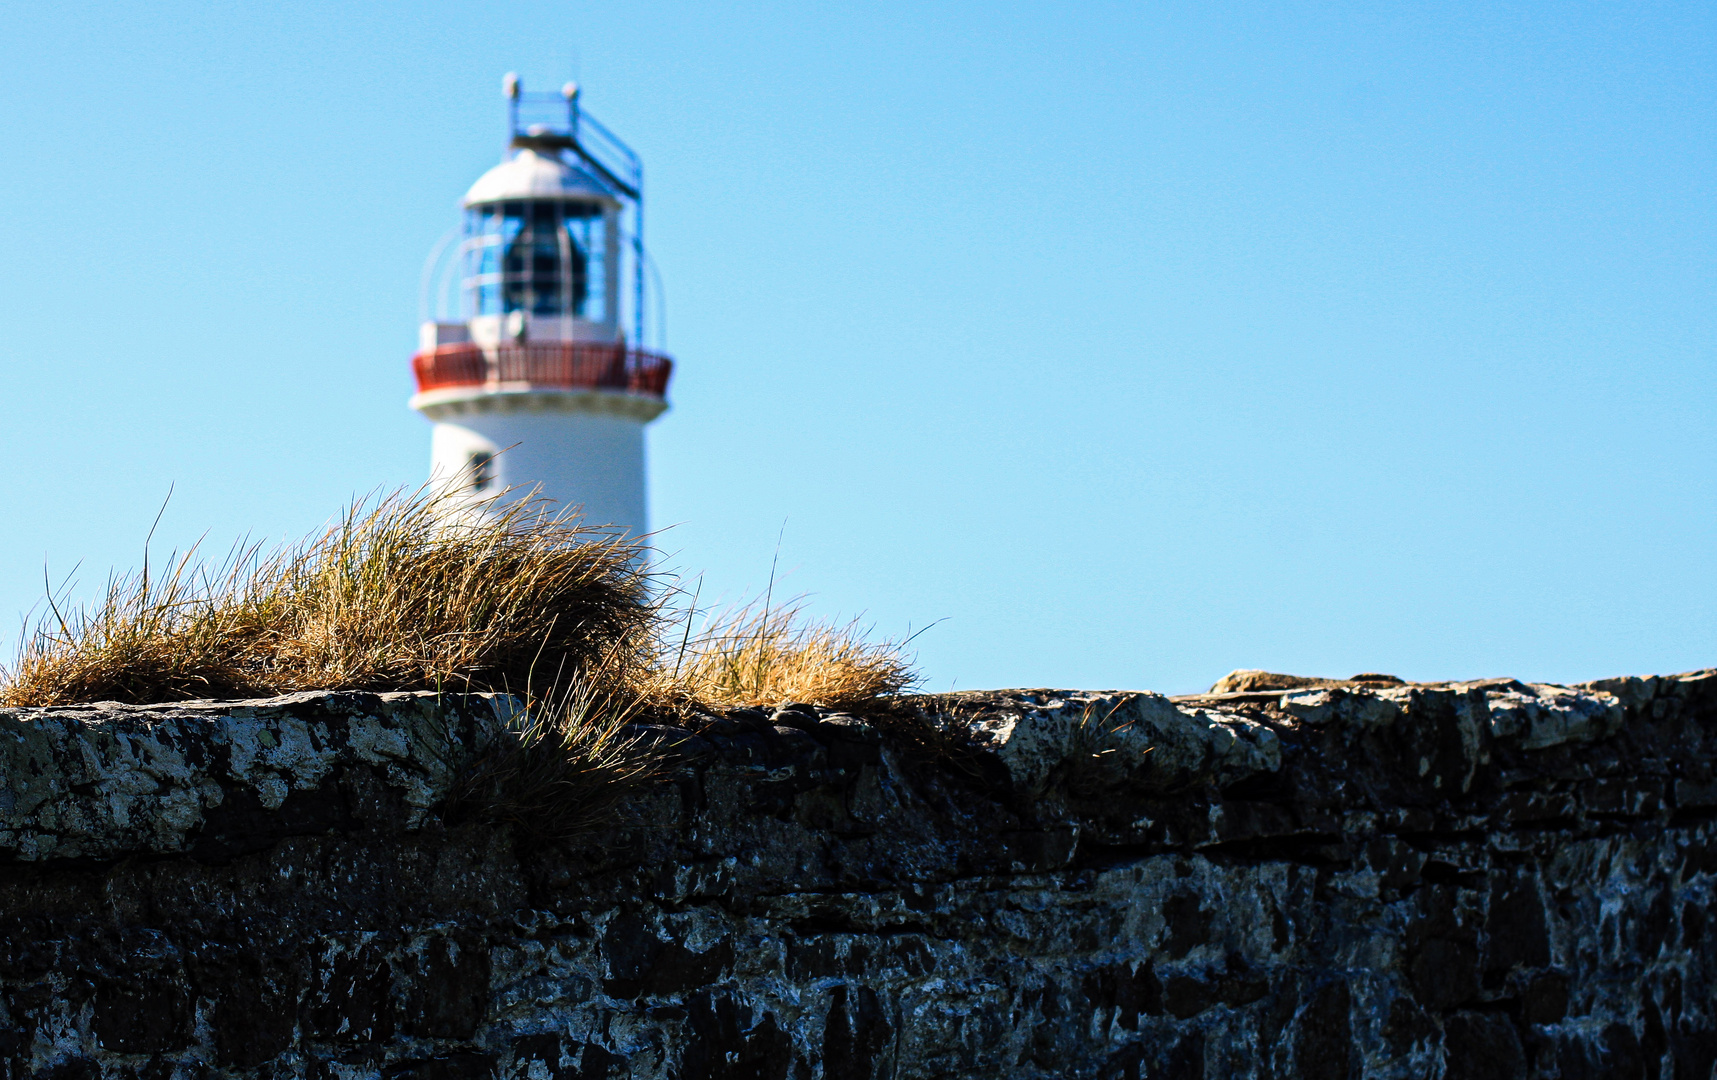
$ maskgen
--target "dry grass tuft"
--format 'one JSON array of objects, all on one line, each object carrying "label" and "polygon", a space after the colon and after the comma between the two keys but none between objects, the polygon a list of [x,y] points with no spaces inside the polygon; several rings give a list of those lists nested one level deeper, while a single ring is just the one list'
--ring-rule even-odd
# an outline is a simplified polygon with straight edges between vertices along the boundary
[{"label": "dry grass tuft", "polygon": [[420,491],[359,501],[321,535],[265,556],[255,547],[241,548],[213,571],[188,554],[171,562],[166,573],[112,578],[102,601],[64,617],[54,605],[23,642],[15,669],[0,692],[0,705],[54,705],[106,700],[141,703],[204,697],[252,697],[309,689],[412,690],[506,690],[529,697],[531,689],[644,645],[654,613],[634,543],[559,519],[532,502],[512,504],[488,517],[451,525],[439,499]]},{"label": "dry grass tuft", "polygon": [[712,619],[700,634],[686,636],[651,673],[644,693],[656,701],[717,708],[771,706],[791,701],[858,710],[900,694],[916,681],[902,646],[891,641],[869,642],[856,623],[842,625],[805,620],[797,602],[775,607],[765,604],[743,606]]}]

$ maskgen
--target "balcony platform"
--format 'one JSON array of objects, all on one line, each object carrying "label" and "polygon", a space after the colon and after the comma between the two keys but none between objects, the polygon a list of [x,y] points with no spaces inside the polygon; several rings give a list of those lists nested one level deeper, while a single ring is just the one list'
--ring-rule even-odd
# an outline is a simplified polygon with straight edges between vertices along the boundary
[{"label": "balcony platform", "polygon": [[667,410],[665,391],[673,368],[670,357],[616,344],[556,342],[529,342],[484,346],[467,342],[446,344],[414,355],[411,361],[418,391],[409,405],[434,420],[480,413],[562,411],[619,415],[646,423]]}]

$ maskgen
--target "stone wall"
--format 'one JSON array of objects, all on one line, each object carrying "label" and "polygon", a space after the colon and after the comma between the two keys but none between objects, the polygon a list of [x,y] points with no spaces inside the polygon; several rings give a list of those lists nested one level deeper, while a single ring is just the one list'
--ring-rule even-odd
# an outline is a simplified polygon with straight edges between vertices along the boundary
[{"label": "stone wall", "polygon": [[1019,691],[925,699],[873,721],[803,707],[702,718],[691,730],[641,729],[674,757],[663,779],[633,793],[611,826],[570,841],[542,839],[528,822],[491,824],[469,798],[449,798],[510,736],[518,707],[509,697],[325,694],[258,702],[0,711],[0,1079],[31,1077],[617,1078],[1144,1077],[1712,1077],[1717,1055],[1717,938],[1709,930],[1717,871],[1717,671],[1565,688],[1498,682],[1370,689],[1353,685],[1172,700],[1150,694]]}]

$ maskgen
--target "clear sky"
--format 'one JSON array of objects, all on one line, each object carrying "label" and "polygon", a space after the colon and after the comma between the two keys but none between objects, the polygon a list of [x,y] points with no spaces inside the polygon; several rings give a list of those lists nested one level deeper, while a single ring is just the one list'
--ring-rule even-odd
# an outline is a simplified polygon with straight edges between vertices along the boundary
[{"label": "clear sky", "polygon": [[1340,676],[1373,669],[1420,680],[1505,675],[1560,681],[1717,664],[1717,141],[1717,8],[1707,2],[1516,4],[901,3],[819,4],[78,3],[9,5],[0,47],[5,423],[0,429],[0,648],[10,655],[20,614],[76,565],[76,596],[139,562],[149,524],[172,485],[156,548],[306,533],[357,492],[418,483],[427,471],[429,424],[406,409],[420,267],[471,180],[500,158],[505,71],[542,90],[576,76],[588,107],[644,156],[651,246],[665,278],[674,410],[651,429],[652,511],[678,568],[703,576],[705,601],[762,592],[779,546],[777,593],[808,592],[812,610],[899,635],[945,619],[914,641],[928,688],[1061,685],[1197,690],[1236,666]]}]

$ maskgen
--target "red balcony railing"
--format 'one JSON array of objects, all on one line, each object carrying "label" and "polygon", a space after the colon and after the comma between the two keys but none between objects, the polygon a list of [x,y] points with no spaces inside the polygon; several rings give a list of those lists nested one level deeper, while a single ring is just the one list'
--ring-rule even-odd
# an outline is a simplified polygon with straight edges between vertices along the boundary
[{"label": "red balcony railing", "polygon": [[525,384],[558,389],[608,389],[663,399],[673,362],[666,356],[613,344],[546,342],[506,343],[487,350],[472,343],[447,344],[412,356],[412,365],[419,391],[503,383]]}]

